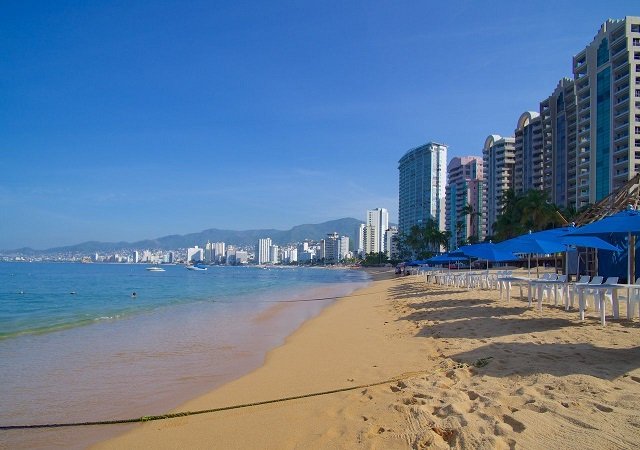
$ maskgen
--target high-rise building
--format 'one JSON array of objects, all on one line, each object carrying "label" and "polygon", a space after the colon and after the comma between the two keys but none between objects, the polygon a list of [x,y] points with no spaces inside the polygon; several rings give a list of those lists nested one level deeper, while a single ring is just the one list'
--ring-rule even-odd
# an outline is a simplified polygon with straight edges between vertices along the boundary
[{"label": "high-rise building", "polygon": [[213,245],[211,242],[207,241],[204,252],[205,255],[204,260],[210,263],[214,262],[214,254]]},{"label": "high-rise building", "polygon": [[482,195],[483,161],[480,156],[468,156],[466,157],[455,157],[448,163],[448,183],[446,189],[446,216],[445,220],[446,230],[450,232],[450,248],[454,249],[471,238],[480,239],[482,227],[480,218],[483,206]]},{"label": "high-rise building", "polygon": [[204,249],[197,246],[196,246],[192,248],[188,248],[187,253],[187,261],[190,262],[195,262],[204,261],[205,257],[204,253]]},{"label": "high-rise building", "polygon": [[394,258],[398,256],[397,242],[394,238],[398,233],[397,227],[392,227],[386,230],[385,237],[385,251],[386,255],[390,258]]},{"label": "high-rise building", "polygon": [[217,263],[222,263],[224,260],[226,256],[226,244],[223,242],[216,242],[212,244],[213,261]]},{"label": "high-rise building", "polygon": [[248,255],[246,251],[244,251],[236,250],[234,254],[235,256],[234,264],[238,265],[243,264],[247,264],[248,260]]},{"label": "high-rise building", "polygon": [[364,231],[364,250],[366,254],[384,252],[385,250],[385,244],[384,235],[388,227],[388,211],[384,208],[375,208],[377,209],[367,211],[367,222]]},{"label": "high-rise building", "polygon": [[573,57],[573,71],[577,101],[577,152],[576,156],[577,208],[597,202],[620,187],[640,170],[640,17],[627,17],[621,20],[609,20],[603,24],[591,43],[583,50]]},{"label": "high-rise building", "polygon": [[357,252],[360,257],[364,257],[365,255],[365,243],[366,225],[364,224],[360,224],[358,230],[358,243]]},{"label": "high-rise building", "polygon": [[338,240],[338,260],[342,261],[344,259],[348,257],[350,257],[350,253],[349,248],[350,240],[348,236],[341,236]]},{"label": "high-rise building", "polygon": [[269,262],[273,264],[279,264],[281,260],[280,259],[280,249],[278,245],[271,245],[269,248]]},{"label": "high-rise building", "polygon": [[327,262],[334,262],[339,261],[339,234],[334,232],[335,233],[328,234],[326,238],[321,241],[321,257]]},{"label": "high-rise building", "polygon": [[446,171],[447,145],[430,142],[426,144],[407,151],[398,163],[399,177],[399,232],[408,235],[412,227],[416,225],[420,226],[430,219],[435,220],[440,230],[444,230]]},{"label": "high-rise building", "polygon": [[512,137],[502,137],[498,135],[491,135],[486,138],[483,150],[483,157],[484,187],[483,203],[484,225],[481,231],[485,233],[481,238],[493,234],[493,225],[497,219],[501,212],[501,203],[504,193],[509,189],[513,189],[514,183],[515,149],[515,139]]},{"label": "high-rise building", "polygon": [[272,244],[271,238],[260,238],[256,247],[256,264],[264,264],[270,262],[270,248]]},{"label": "high-rise building", "polygon": [[513,189],[517,194],[525,192],[532,189],[542,190],[544,186],[544,165],[545,161],[543,149],[542,120],[539,113],[531,111],[527,111],[520,116],[515,131],[515,161],[513,178]]},{"label": "high-rise building", "polygon": [[576,107],[575,84],[570,78],[562,78],[552,94],[540,103],[540,114],[542,122],[544,165],[544,190],[549,193],[551,202],[561,207],[575,206],[576,200],[576,164],[575,166],[577,136],[576,123]]},{"label": "high-rise building", "polygon": [[140,255],[138,251],[137,250],[133,252],[133,262],[135,263],[139,263],[140,261]]}]

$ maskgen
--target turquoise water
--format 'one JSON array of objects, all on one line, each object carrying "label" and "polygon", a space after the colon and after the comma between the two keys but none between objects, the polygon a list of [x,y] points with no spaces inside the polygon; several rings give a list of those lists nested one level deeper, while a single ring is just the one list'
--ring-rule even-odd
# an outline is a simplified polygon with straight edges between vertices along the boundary
[{"label": "turquoise water", "polygon": [[237,308],[264,307],[265,301],[272,300],[274,292],[290,291],[288,295],[298,293],[311,286],[322,284],[345,283],[363,280],[363,274],[357,272],[296,268],[212,267],[205,272],[188,271],[182,266],[163,266],[166,272],[148,272],[145,265],[135,264],[76,264],[0,263],[0,339],[33,333],[40,333],[90,324],[102,320],[113,320],[176,305],[201,302],[218,303],[221,309],[231,302]]},{"label": "turquoise water", "polygon": [[[102,420],[160,414],[243,374],[261,365],[267,351],[283,343],[285,337],[331,302],[331,297],[344,295],[367,283],[368,276],[360,271],[299,268],[212,267],[205,272],[188,271],[182,266],[165,266],[166,272],[147,272],[144,265],[36,263],[1,263],[0,268],[0,400],[0,425]],[[83,448],[88,444],[123,430],[113,427],[94,429],[59,429],[36,431],[0,431],[0,448]]]}]

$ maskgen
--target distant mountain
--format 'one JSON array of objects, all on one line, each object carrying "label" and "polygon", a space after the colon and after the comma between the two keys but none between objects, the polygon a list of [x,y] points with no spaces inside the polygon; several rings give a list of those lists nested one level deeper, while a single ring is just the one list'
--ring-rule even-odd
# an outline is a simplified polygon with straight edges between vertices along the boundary
[{"label": "distant mountain", "polygon": [[30,249],[20,249],[32,253],[80,253],[113,252],[127,248],[143,249],[144,248],[169,250],[180,248],[192,247],[196,245],[203,246],[207,241],[216,242],[224,242],[228,244],[239,246],[246,245],[255,245],[258,239],[270,237],[275,244],[280,245],[291,243],[300,242],[306,239],[320,240],[330,233],[336,232],[342,235],[349,236],[353,242],[357,238],[359,225],[364,222],[353,218],[344,218],[317,224],[310,224],[298,225],[287,231],[271,229],[236,231],[231,230],[209,229],[200,232],[183,235],[170,235],[154,239],[135,242],[119,242],[113,243],[90,241],[71,246],[57,247],[42,251],[38,251]]}]

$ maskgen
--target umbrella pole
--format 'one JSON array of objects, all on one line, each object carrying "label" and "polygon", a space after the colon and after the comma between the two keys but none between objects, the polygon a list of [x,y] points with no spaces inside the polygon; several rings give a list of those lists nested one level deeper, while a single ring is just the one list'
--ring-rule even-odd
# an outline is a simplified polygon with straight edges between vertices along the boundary
[{"label": "umbrella pole", "polygon": [[634,281],[635,269],[634,265],[635,261],[635,238],[632,243],[632,237],[631,233],[628,233],[628,279],[627,283],[631,285]]},{"label": "umbrella pole", "polygon": [[531,254],[528,254],[528,278],[531,278],[531,269],[530,265],[531,261]]}]

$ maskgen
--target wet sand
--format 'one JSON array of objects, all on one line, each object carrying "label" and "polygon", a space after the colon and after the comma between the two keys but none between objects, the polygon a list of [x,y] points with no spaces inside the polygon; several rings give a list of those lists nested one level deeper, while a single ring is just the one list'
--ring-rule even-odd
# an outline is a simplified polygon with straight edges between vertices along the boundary
[{"label": "wet sand", "polygon": [[403,448],[634,448],[640,440],[640,322],[610,319],[603,328],[596,313],[590,310],[584,323],[579,321],[578,313],[544,303],[543,312],[527,307],[527,301],[513,297],[510,303],[499,300],[498,292],[427,285],[422,278],[412,276],[378,281],[325,309],[319,316],[305,323],[279,347],[269,353],[262,367],[176,409],[180,411],[193,411],[363,385],[399,377],[396,381],[332,394],[227,411],[139,424],[123,436],[98,444],[96,448]]}]

